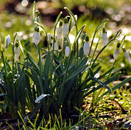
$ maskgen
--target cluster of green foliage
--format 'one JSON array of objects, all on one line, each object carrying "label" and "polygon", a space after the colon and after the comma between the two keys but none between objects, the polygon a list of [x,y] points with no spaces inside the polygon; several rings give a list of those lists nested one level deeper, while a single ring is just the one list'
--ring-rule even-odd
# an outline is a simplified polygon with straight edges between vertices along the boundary
[{"label": "cluster of green foliage", "polygon": [[[120,35],[121,31],[120,29],[113,38],[109,40],[107,44],[101,48],[97,54],[97,48],[100,43],[101,35],[101,31],[105,25],[108,20],[106,19],[99,23],[95,30],[90,46],[90,53],[86,57],[83,50],[87,35],[84,31],[85,25],[78,30],[77,21],[73,13],[69,9],[65,7],[65,9],[69,14],[69,27],[70,27],[68,35],[62,39],[63,41],[63,48],[61,49],[55,50],[54,46],[57,40],[56,37],[56,31],[59,21],[64,21],[61,17],[62,11],[58,16],[56,20],[54,28],[54,32],[49,41],[48,39],[48,49],[41,48],[41,44],[39,43],[36,45],[38,54],[38,61],[35,61],[30,52],[23,48],[20,40],[17,39],[17,33],[15,35],[11,45],[7,46],[12,48],[11,60],[3,55],[7,52],[6,48],[1,48],[1,55],[0,62],[1,60],[0,83],[0,97],[4,97],[3,102],[0,107],[2,113],[9,111],[9,112],[14,119],[20,115],[24,116],[27,114],[27,110],[31,111],[34,115],[39,110],[37,108],[40,103],[40,115],[48,115],[51,113],[59,114],[59,110],[61,110],[61,113],[69,116],[77,113],[77,107],[79,110],[84,102],[85,97],[91,94],[93,99],[91,104],[90,111],[94,111],[95,107],[98,103],[102,97],[115,90],[119,88],[129,81],[131,80],[131,77],[124,80],[119,84],[116,85],[111,88],[109,85],[120,76],[119,69],[114,71],[114,65],[110,68],[101,74],[97,78],[96,74],[98,74],[102,68],[102,65],[97,61],[99,56],[103,53],[103,51]],[[75,24],[74,27],[75,35],[75,39],[72,48],[69,38],[70,33],[71,29],[71,24],[73,20]],[[15,60],[15,47],[18,46],[21,50],[21,60]],[[35,31],[37,27],[44,31],[47,38],[48,34],[42,25],[37,21],[35,24]],[[33,20],[39,16],[34,3],[33,10]],[[68,57],[65,54],[65,49],[66,45],[70,45],[71,50]],[[99,34],[99,39],[97,43],[94,47],[95,48],[93,52],[92,51],[95,36]],[[37,97],[44,95],[42,99],[38,102],[35,102]],[[53,44],[53,49],[51,46],[51,40]],[[33,109],[38,110],[34,112]],[[18,116],[18,110],[20,114]]]}]

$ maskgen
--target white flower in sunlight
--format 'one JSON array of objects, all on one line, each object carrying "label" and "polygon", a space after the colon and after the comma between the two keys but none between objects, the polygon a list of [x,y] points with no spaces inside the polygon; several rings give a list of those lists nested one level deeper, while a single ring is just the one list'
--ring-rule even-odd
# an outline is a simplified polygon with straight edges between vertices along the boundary
[{"label": "white flower in sunlight", "polygon": [[41,35],[40,37],[40,32],[35,31],[33,34],[33,39],[32,39],[36,46],[37,44],[38,46],[39,41],[40,43]]},{"label": "white flower in sunlight", "polygon": [[41,94],[37,99],[36,97],[35,103],[40,103],[41,100],[47,96],[50,96],[50,94]]},{"label": "white flower in sunlight", "polygon": [[69,31],[69,24],[68,23],[64,23],[63,28],[63,37],[66,37],[68,35]]},{"label": "white flower in sunlight", "polygon": [[87,55],[89,54],[90,50],[90,45],[89,41],[85,42],[84,45],[83,49],[84,55],[88,56]]},{"label": "white flower in sunlight", "polygon": [[118,48],[117,47],[114,51],[113,56],[115,60],[116,60],[120,53],[120,49]]},{"label": "white flower in sunlight", "polygon": [[57,39],[60,40],[62,36],[62,30],[63,32],[62,25],[63,25],[62,21],[60,21],[56,29],[57,33]]},{"label": "white flower in sunlight", "polygon": [[128,49],[125,53],[124,51],[125,56],[129,63],[131,63],[131,60]]},{"label": "white flower in sunlight", "polygon": [[69,32],[69,22],[67,16],[64,20],[63,31],[63,37],[67,37],[67,36]]},{"label": "white flower in sunlight", "polygon": [[20,55],[20,50],[18,46],[14,48],[15,56],[15,61],[18,61],[18,59]]},{"label": "white flower in sunlight", "polygon": [[5,38],[5,47],[7,48],[9,46],[10,40],[10,35],[7,35]]},{"label": "white flower in sunlight", "polygon": [[121,43],[117,43],[116,49],[114,51],[113,56],[115,60],[116,60],[120,53],[120,49],[119,49],[121,45]]},{"label": "white flower in sunlight", "polygon": [[65,48],[65,56],[68,57],[70,52],[70,48],[71,47],[67,46]]},{"label": "white flower in sunlight", "polygon": [[[58,45],[56,41],[54,44],[54,50],[58,50]],[[53,43],[52,45],[52,50],[53,48]]]},{"label": "white flower in sunlight", "polygon": [[73,44],[75,40],[75,36],[71,34],[69,34],[69,39],[71,44]]},{"label": "white flower in sunlight", "polygon": [[107,45],[108,41],[108,38],[106,33],[103,33],[102,36],[103,46]]}]

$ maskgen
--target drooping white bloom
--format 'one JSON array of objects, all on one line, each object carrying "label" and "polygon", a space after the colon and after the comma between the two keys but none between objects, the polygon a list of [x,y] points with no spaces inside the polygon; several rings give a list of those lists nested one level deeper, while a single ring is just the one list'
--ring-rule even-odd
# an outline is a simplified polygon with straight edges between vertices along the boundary
[{"label": "drooping white bloom", "polygon": [[68,18],[70,17],[66,17],[64,20],[63,31],[63,37],[67,37],[67,36],[69,32],[69,19]]},{"label": "drooping white bloom", "polygon": [[50,94],[41,94],[37,99],[36,97],[35,103],[40,103],[40,99],[41,100],[47,96],[50,96]]},{"label": "drooping white bloom", "polygon": [[40,37],[40,32],[35,31],[33,34],[33,39],[32,39],[36,46],[37,44],[38,46],[39,41],[40,43],[41,35]]},{"label": "drooping white bloom", "polygon": [[5,38],[5,47],[7,48],[9,46],[10,40],[10,35],[7,35]]},{"label": "drooping white bloom", "polygon": [[65,48],[65,56],[68,57],[70,53],[70,48],[71,47],[67,46]]},{"label": "drooping white bloom", "polygon": [[106,32],[102,34],[102,36],[103,46],[107,45],[108,41],[107,33]]},{"label": "drooping white bloom", "polygon": [[[54,50],[58,50],[58,45],[56,41],[54,44]],[[52,45],[52,50],[53,48],[53,43]]]},{"label": "drooping white bloom", "polygon": [[83,51],[85,56],[86,55],[87,56],[89,54],[90,50],[90,45],[89,41],[86,41],[84,44]]},{"label": "drooping white bloom", "polygon": [[60,41],[62,37],[62,32],[63,30],[62,25],[63,25],[62,21],[60,21],[56,29],[57,33],[57,40]]},{"label": "drooping white bloom", "polygon": [[114,51],[113,56],[115,60],[116,60],[120,53],[120,49],[118,48],[117,47]]},{"label": "drooping white bloom", "polygon": [[20,51],[19,47],[15,47],[14,49],[15,55],[15,61],[18,61],[18,59],[20,55]]},{"label": "drooping white bloom", "polygon": [[68,23],[64,23],[63,28],[63,37],[66,37],[68,35],[69,31],[69,24]]},{"label": "drooping white bloom", "polygon": [[125,56],[129,63],[131,63],[131,60],[128,49],[125,53],[124,51]]}]

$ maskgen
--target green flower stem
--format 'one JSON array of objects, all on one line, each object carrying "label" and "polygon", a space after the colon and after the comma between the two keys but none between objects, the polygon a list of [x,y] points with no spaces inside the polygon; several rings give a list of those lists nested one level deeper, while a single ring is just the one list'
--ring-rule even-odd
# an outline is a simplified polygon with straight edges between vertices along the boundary
[{"label": "green flower stem", "polygon": [[92,49],[93,44],[95,36],[96,36],[97,30],[95,30],[91,43],[89,54],[89,56]]},{"label": "green flower stem", "polygon": [[54,40],[55,38],[55,34],[57,25],[62,14],[62,10],[57,17],[54,28]]},{"label": "green flower stem", "polygon": [[62,95],[64,90],[64,86],[67,74],[69,67],[71,59],[71,53],[70,56],[69,61],[67,65],[65,74],[63,80],[63,81],[60,87],[61,89],[60,90],[60,94],[58,95],[60,95],[58,100],[60,101],[58,101],[59,105],[63,105],[61,103]]},{"label": "green flower stem", "polygon": [[[112,66],[114,68],[117,61],[118,60],[115,60]],[[110,71],[110,72],[107,79],[109,79],[111,75],[112,71]]]},{"label": "green flower stem", "polygon": [[94,49],[93,54],[91,58],[91,62],[92,62],[95,55],[95,53],[97,49],[100,39],[100,37],[95,47],[95,51]]},{"label": "green flower stem", "polygon": [[[15,73],[14,75],[15,71],[14,73],[15,60],[15,56],[14,47],[14,41],[12,44],[12,54],[13,54],[12,58],[13,56],[12,61],[12,68],[13,80],[14,80]],[[13,95],[13,98],[15,102],[15,91],[14,84],[12,84],[13,93],[12,91]]]},{"label": "green flower stem", "polygon": [[45,33],[47,37],[47,33],[44,27],[42,27],[44,26],[37,22],[33,22],[36,24],[40,27],[41,27],[41,28]]},{"label": "green flower stem", "polygon": [[40,46],[40,42],[37,46],[39,58],[39,62],[40,74],[40,79],[42,75],[42,70],[41,59],[41,55]]},{"label": "green flower stem", "polygon": [[54,28],[54,33],[53,46],[53,50],[51,54],[52,55],[51,64],[52,64],[50,73],[51,77],[50,82],[52,82],[52,76],[53,70],[53,66],[54,52],[54,45],[56,41],[55,40],[55,34],[57,25],[62,14],[62,12],[60,12],[56,20]]},{"label": "green flower stem", "polygon": [[14,47],[14,43],[12,43],[12,55],[13,53],[12,58],[12,67],[13,79],[14,77],[14,66],[15,56]]},{"label": "green flower stem", "polygon": [[3,51],[1,51],[1,56],[3,61],[5,72],[5,77],[7,77],[7,70],[5,61]]}]

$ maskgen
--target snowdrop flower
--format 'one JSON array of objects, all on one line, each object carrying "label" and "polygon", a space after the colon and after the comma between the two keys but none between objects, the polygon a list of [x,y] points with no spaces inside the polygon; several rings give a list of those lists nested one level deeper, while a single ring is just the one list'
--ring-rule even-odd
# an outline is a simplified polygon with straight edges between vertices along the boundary
[{"label": "snowdrop flower", "polygon": [[50,96],[50,94],[41,94],[37,99],[36,97],[35,103],[40,103],[41,100],[47,96]]},{"label": "snowdrop flower", "polygon": [[18,59],[20,55],[20,49],[18,44],[17,42],[14,49],[15,57],[15,61],[18,61]]},{"label": "snowdrop flower", "polygon": [[67,36],[69,32],[69,21],[67,17],[64,19],[63,32],[63,37],[67,37]]},{"label": "snowdrop flower", "polygon": [[70,52],[70,48],[71,47],[67,46],[65,48],[65,56],[68,57]]},{"label": "snowdrop flower", "polygon": [[84,55],[88,56],[86,55],[88,55],[90,51],[90,47],[89,38],[90,37],[86,36],[86,43],[85,41],[83,49]]},{"label": "snowdrop flower", "polygon": [[6,49],[9,45],[10,41],[10,35],[7,35],[5,38],[5,47]]},{"label": "snowdrop flower", "polygon": [[[54,50],[58,50],[58,45],[56,41],[54,44]],[[52,50],[53,48],[53,43],[52,45]]]},{"label": "snowdrop flower", "polygon": [[114,51],[113,56],[115,60],[116,60],[120,53],[120,48],[119,50],[120,46],[120,42],[119,44],[118,42],[117,47]]},{"label": "snowdrop flower", "polygon": [[113,54],[114,59],[116,60],[120,53],[120,50],[117,48],[116,48]]},{"label": "snowdrop flower", "polygon": [[32,41],[36,44],[34,45],[38,45],[38,43],[39,43],[41,38],[40,35],[39,28],[36,28],[34,33],[33,34],[33,38]]},{"label": "snowdrop flower", "polygon": [[108,41],[107,32],[106,34],[105,28],[103,28],[103,32],[102,36],[103,46],[107,45]]},{"label": "snowdrop flower", "polygon": [[62,26],[63,24],[61,20],[60,21],[59,23],[56,31],[57,31],[57,40],[60,41],[62,36]]},{"label": "snowdrop flower", "polygon": [[131,63],[131,57],[130,59],[129,51],[127,49],[126,51],[124,47],[123,49],[125,56],[129,63]]}]

